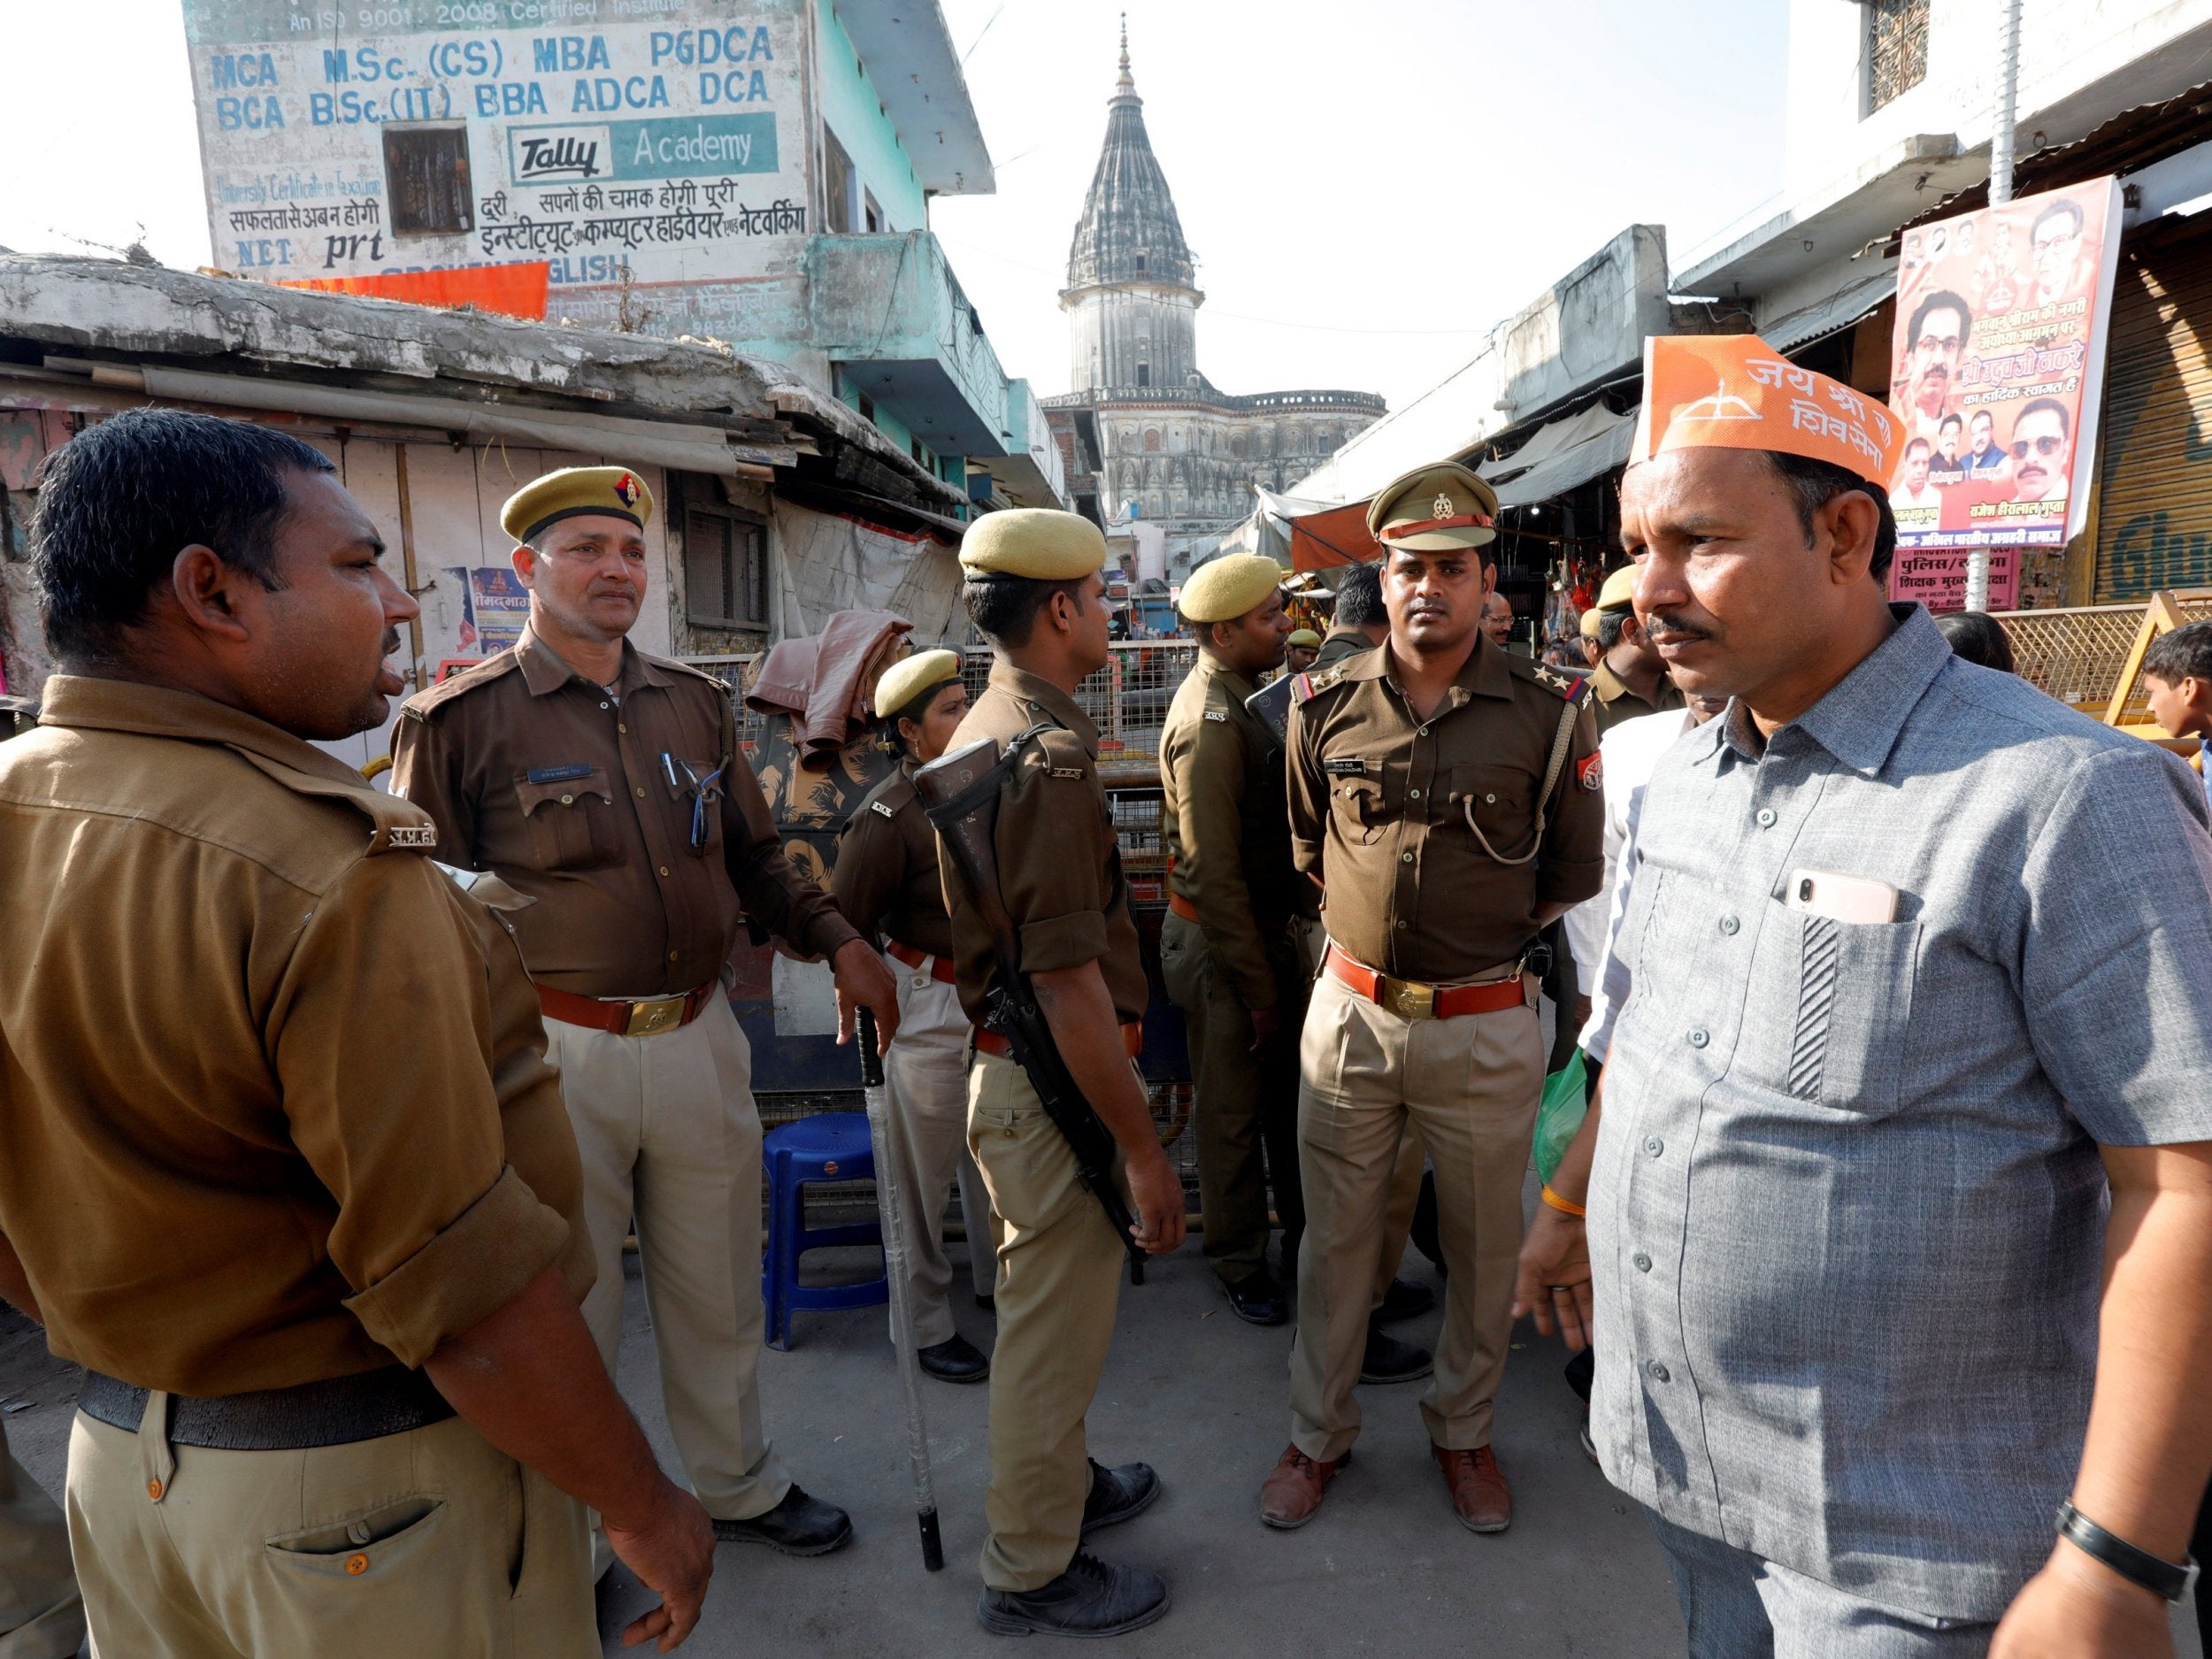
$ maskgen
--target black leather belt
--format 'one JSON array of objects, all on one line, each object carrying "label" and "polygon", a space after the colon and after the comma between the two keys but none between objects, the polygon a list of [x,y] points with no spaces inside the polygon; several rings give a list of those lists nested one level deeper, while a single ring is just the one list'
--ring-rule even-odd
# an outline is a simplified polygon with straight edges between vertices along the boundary
[{"label": "black leather belt", "polygon": [[[282,1388],[216,1397],[171,1396],[168,1438],[172,1444],[229,1450],[290,1450],[365,1441],[424,1427],[454,1416],[454,1409],[424,1374],[396,1365],[359,1374]],[[77,1402],[79,1410],[100,1422],[136,1433],[143,1419],[150,1391],[88,1369]]]}]

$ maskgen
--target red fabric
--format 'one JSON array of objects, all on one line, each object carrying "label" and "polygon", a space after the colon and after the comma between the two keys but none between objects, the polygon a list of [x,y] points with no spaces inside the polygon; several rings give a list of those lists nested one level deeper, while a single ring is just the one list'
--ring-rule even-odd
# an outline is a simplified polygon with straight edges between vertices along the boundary
[{"label": "red fabric", "polygon": [[548,262],[537,261],[462,268],[361,276],[286,280],[275,285],[288,288],[350,294],[442,308],[472,305],[480,310],[530,320],[542,320],[547,313],[550,268]]},{"label": "red fabric", "polygon": [[1365,521],[1369,503],[1360,502],[1292,520],[1291,553],[1294,571],[1317,571],[1379,560],[1384,549],[1366,531]]}]

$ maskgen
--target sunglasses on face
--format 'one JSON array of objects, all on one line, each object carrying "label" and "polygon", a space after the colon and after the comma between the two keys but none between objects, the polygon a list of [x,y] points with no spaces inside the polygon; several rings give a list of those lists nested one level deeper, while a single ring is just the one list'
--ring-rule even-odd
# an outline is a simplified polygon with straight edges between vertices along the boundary
[{"label": "sunglasses on face", "polygon": [[704,849],[708,839],[712,808],[721,798],[719,781],[725,769],[720,766],[703,779],[690,764],[665,751],[660,757],[665,778],[672,793],[692,803],[688,844],[694,851]]},{"label": "sunglasses on face", "polygon": [[2016,458],[2024,459],[2029,454],[2032,447],[2038,456],[2047,457],[2057,453],[2066,441],[2062,437],[2045,435],[2031,440],[2016,440],[2010,446],[2011,454]]}]

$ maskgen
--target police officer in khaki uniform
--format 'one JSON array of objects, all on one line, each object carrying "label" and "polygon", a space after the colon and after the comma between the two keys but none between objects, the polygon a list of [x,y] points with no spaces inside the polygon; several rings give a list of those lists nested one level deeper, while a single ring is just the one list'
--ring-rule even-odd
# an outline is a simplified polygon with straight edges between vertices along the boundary
[{"label": "police officer in khaki uniform", "polygon": [[900,749],[901,762],[856,808],[843,832],[832,875],[831,892],[845,918],[872,941],[879,938],[899,987],[901,1025],[884,1059],[894,1177],[902,1204],[915,1340],[922,1370],[949,1383],[981,1382],[989,1373],[989,1360],[956,1330],[948,1299],[954,1273],[945,1251],[941,1224],[947,1194],[956,1184],[962,1204],[974,1294],[990,1306],[996,1272],[988,1197],[967,1144],[966,1051],[972,1031],[956,994],[950,918],[945,909],[936,837],[913,789],[912,772],[939,757],[968,710],[958,652],[940,649],[903,657],[880,675],[872,703],[887,740]]},{"label": "police officer in khaki uniform", "polygon": [[377,534],[318,451],[274,431],[174,411],[138,410],[86,429],[49,463],[32,534],[49,643],[62,669],[46,684],[41,731],[0,748],[0,938],[37,943],[0,989],[0,1293],[45,1324],[52,1350],[87,1367],[70,1445],[66,1508],[95,1652],[137,1659],[346,1659],[444,1653],[582,1659],[598,1653],[583,1502],[600,1509],[616,1550],[668,1599],[630,1633],[680,1641],[695,1619],[712,1561],[707,1517],[661,1473],[595,1351],[576,1304],[593,1279],[576,1156],[527,982],[505,924],[440,872],[430,820],[314,746],[379,726],[401,680],[383,661],[417,608],[381,569]]},{"label": "police officer in khaki uniform", "polygon": [[1258,675],[1283,662],[1289,624],[1279,596],[1280,566],[1263,555],[1227,555],[1201,566],[1183,586],[1177,609],[1199,646],[1194,664],[1174,695],[1159,739],[1162,822],[1170,864],[1170,914],[1163,920],[1159,954],[1168,993],[1186,1014],[1195,1094],[1194,1114],[1205,1254],[1238,1317],[1258,1325],[1282,1325],[1289,1316],[1284,1294],[1268,1263],[1271,1183],[1284,1230],[1284,1256],[1294,1263],[1303,1223],[1295,1143],[1296,1035],[1304,1010],[1307,975],[1294,928],[1313,887],[1292,867],[1281,745],[1265,722],[1245,706]]},{"label": "police officer in khaki uniform", "polygon": [[1543,1075],[1536,979],[1526,956],[1538,931],[1600,885],[1602,816],[1593,735],[1576,681],[1496,648],[1480,632],[1481,603],[1494,580],[1474,550],[1492,538],[1495,495],[1474,472],[1448,464],[1417,470],[1377,494],[1368,527],[1387,551],[1384,583],[1392,633],[1383,647],[1310,680],[1292,707],[1289,791],[1295,857],[1325,884],[1329,945],[1302,1033],[1300,1134],[1308,1212],[1292,1377],[1293,1441],[1262,1488],[1262,1519],[1279,1528],[1305,1525],[1357,1435],[1360,1417],[1353,1398],[1387,1190],[1407,1120],[1416,1124],[1436,1173],[1441,1245],[1449,1271],[1443,1329],[1423,1413],[1455,1514],[1472,1531],[1500,1532],[1510,1522],[1510,1492],[1490,1449],[1492,1402],[1505,1362],[1525,1171]]},{"label": "police officer in khaki uniform", "polygon": [[1624,565],[1609,575],[1601,589],[1594,626],[1589,632],[1600,652],[1591,675],[1591,710],[1599,737],[1624,720],[1684,706],[1684,695],[1674,685],[1632,606],[1635,566]]},{"label": "police officer in khaki uniform", "polygon": [[1286,638],[1285,662],[1287,672],[1304,672],[1311,667],[1317,659],[1323,642],[1322,636],[1312,629],[1301,627],[1293,630]]},{"label": "police officer in khaki uniform", "polygon": [[[1141,1246],[1153,1254],[1174,1249],[1184,1236],[1184,1194],[1156,1134],[1146,1090],[1133,1064],[1148,992],[1107,800],[1094,765],[1099,732],[1073,698],[1078,684],[1109,661],[1103,536],[1090,520],[1062,511],[1014,509],[985,515],[968,530],[961,551],[967,613],[996,654],[988,683],[949,745],[1023,741],[1015,773],[1002,790],[995,835],[1002,902],[1018,931],[1021,961],[1069,1073],[1118,1145]],[[1158,1477],[1142,1463],[1108,1469],[1087,1457],[1085,1421],[1110,1343],[1125,1247],[1079,1178],[1074,1156],[999,1033],[979,1028],[969,1081],[969,1135],[999,1223],[998,1334],[992,1376],[982,1624],[996,1632],[1108,1636],[1150,1624],[1166,1610],[1169,1589],[1156,1572],[1102,1563],[1080,1548],[1084,1536],[1134,1515],[1158,1495]],[[980,1028],[998,972],[990,931],[949,862],[944,871],[962,1005]]]},{"label": "police officer in khaki uniform", "polygon": [[616,1363],[623,1299],[622,1242],[634,1217],[670,1426],[693,1486],[722,1538],[818,1555],[850,1540],[849,1517],[795,1486],[764,1436],[756,1378],[765,1317],[760,1294],[760,1123],[750,1091],[750,1052],[725,995],[724,970],[747,917],[807,954],[831,959],[843,1028],[855,1001],[872,1007],[886,1040],[897,1029],[896,988],[880,957],[839,915],[826,895],[791,865],[736,736],[731,698],[718,683],[684,664],[640,653],[625,639],[646,593],[651,493],[632,469],[603,465],[549,472],[511,496],[501,515],[532,612],[517,646],[408,701],[395,737],[394,788],[430,815],[451,863],[495,873],[536,902],[515,918],[581,1155],[598,1279],[584,1310],[610,1371]]}]

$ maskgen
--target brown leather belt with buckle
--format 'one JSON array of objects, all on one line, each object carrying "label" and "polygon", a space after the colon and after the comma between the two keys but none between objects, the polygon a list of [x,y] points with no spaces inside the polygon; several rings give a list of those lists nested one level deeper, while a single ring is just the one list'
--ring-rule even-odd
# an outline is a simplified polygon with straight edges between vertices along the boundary
[{"label": "brown leather belt with buckle", "polygon": [[1169,897],[1169,907],[1171,912],[1185,920],[1195,924],[1200,920],[1199,914],[1194,902],[1179,895],[1171,894]]},{"label": "brown leather belt with buckle", "polygon": [[[978,1051],[1002,1057],[1011,1057],[1011,1048],[1006,1038],[995,1031],[979,1028],[975,1031],[974,1046]],[[1141,1054],[1144,1043],[1141,1023],[1133,1022],[1119,1026],[1125,1052],[1133,1060]]]},{"label": "brown leather belt with buckle", "polygon": [[687,994],[638,1000],[603,999],[577,995],[543,986],[537,987],[541,1010],[546,1018],[572,1025],[630,1037],[650,1036],[681,1027],[692,1022],[722,988],[717,978]]},{"label": "brown leather belt with buckle", "polygon": [[1498,1011],[1526,1005],[1523,976],[1517,972],[1508,979],[1478,984],[1448,987],[1391,978],[1348,957],[1332,942],[1326,950],[1326,968],[1335,978],[1366,998],[1404,1019],[1442,1018]]},{"label": "brown leather belt with buckle", "polygon": [[956,984],[956,973],[954,961],[950,957],[926,953],[894,940],[887,947],[887,954],[910,968],[927,971],[931,978],[940,983]]}]

